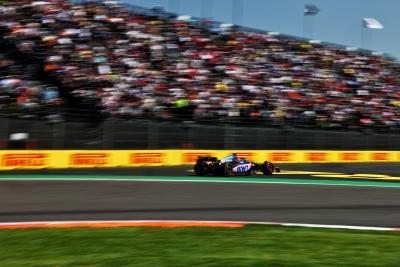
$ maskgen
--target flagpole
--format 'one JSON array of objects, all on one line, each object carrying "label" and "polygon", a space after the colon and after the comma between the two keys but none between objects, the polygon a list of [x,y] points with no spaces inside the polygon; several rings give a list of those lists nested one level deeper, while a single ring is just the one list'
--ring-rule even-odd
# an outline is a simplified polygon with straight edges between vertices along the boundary
[{"label": "flagpole", "polygon": [[310,31],[309,29],[310,33],[310,39],[313,39],[314,37],[315,20],[315,16],[311,16],[310,19]]},{"label": "flagpole", "polygon": [[205,3],[209,1],[205,0],[202,0],[201,3],[201,17],[204,19],[208,17],[207,7],[207,3]]},{"label": "flagpole", "polygon": [[214,6],[213,0],[201,0],[201,17],[204,19],[212,19],[213,13],[212,15],[213,8],[213,4]]},{"label": "flagpole", "polygon": [[303,15],[303,37],[308,39],[312,39],[314,34],[314,16]]},{"label": "flagpole", "polygon": [[243,0],[232,0],[232,23],[236,25],[242,25],[243,23],[243,12],[244,4]]},{"label": "flagpole", "polygon": [[361,45],[366,49],[372,50],[372,38],[373,30],[379,30],[384,28],[384,26],[377,19],[373,18],[363,18],[362,21],[361,43]]},{"label": "flagpole", "polygon": [[303,18],[303,37],[307,39],[312,39],[314,34],[314,26],[315,18],[314,18],[319,12],[320,11],[317,6],[313,5],[305,5],[304,9]]},{"label": "flagpole", "polygon": [[362,32],[362,47],[367,50],[372,50],[372,30],[367,28],[363,27]]},{"label": "flagpole", "polygon": [[360,47],[361,49],[365,49],[365,36],[366,26],[365,28],[364,23],[362,20],[361,25],[361,32]]},{"label": "flagpole", "polygon": [[166,6],[167,8],[167,12],[172,12],[171,1],[172,0],[166,0],[167,2]]}]

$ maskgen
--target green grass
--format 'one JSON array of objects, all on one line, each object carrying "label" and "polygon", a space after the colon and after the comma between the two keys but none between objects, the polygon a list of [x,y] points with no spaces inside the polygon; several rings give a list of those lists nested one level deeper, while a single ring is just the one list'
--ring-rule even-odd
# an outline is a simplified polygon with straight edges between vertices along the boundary
[{"label": "green grass", "polygon": [[126,228],[92,229],[83,228],[77,229],[40,229],[0,230],[0,266],[4,267],[21,266],[27,267],[34,266],[87,266],[232,266],[368,266],[400,266],[400,233],[339,230],[309,229],[286,227],[262,226],[248,226],[243,228],[205,228],[201,227],[187,228]]}]

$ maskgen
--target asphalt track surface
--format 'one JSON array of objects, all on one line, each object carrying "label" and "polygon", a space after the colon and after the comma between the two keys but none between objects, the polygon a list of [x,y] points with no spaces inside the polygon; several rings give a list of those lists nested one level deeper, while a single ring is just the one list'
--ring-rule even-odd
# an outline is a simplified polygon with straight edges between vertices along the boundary
[{"label": "asphalt track surface", "polygon": [[[106,175],[141,175],[156,176],[160,175],[171,176],[181,176],[194,175],[189,170],[193,169],[192,166],[173,166],[171,167],[147,167],[125,168],[109,168],[87,169],[59,169],[31,170],[27,171],[25,170],[3,171],[0,174],[45,174],[74,175],[91,175],[95,174]],[[326,172],[362,173],[371,173],[389,175],[400,176],[400,163],[355,163],[349,164],[350,163],[337,164],[339,163],[332,164],[323,163],[319,164],[276,164],[284,170],[288,170]],[[303,175],[302,176],[293,178],[302,178],[300,179],[309,178]]]},{"label": "asphalt track surface", "polygon": [[[386,187],[368,187],[324,185],[231,183],[152,181],[46,181],[0,180],[0,222],[56,221],[65,220],[214,220],[303,223],[323,224],[392,227],[400,227],[400,188]],[[24,171],[1,173],[2,174],[39,174],[43,175],[62,174],[96,175],[100,174],[115,175],[136,175],[191,176],[187,166],[181,167],[155,168],[68,170]],[[306,165],[283,165],[282,170],[305,170],[327,172],[362,173],[400,176],[400,164],[311,164]],[[311,179],[306,175],[290,175],[294,179]]]}]

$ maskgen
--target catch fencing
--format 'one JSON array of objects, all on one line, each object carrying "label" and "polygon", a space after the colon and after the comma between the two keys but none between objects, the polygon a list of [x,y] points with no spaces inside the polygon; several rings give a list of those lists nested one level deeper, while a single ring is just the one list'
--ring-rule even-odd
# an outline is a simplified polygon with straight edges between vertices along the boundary
[{"label": "catch fencing", "polygon": [[[1,116],[0,121],[0,149],[43,149],[50,150],[73,149],[101,150],[164,149],[203,149],[230,150],[234,149],[243,150],[389,150],[393,151],[400,150],[400,135],[395,133],[382,133],[370,131],[343,131],[308,129],[283,126],[279,127],[274,127],[240,124],[241,125],[225,124],[140,120],[129,120],[107,119],[101,122],[92,123],[75,121],[69,122],[50,122],[46,120],[32,119],[12,119]],[[9,141],[10,135],[16,133],[29,133],[29,140],[23,145],[16,145]]]}]

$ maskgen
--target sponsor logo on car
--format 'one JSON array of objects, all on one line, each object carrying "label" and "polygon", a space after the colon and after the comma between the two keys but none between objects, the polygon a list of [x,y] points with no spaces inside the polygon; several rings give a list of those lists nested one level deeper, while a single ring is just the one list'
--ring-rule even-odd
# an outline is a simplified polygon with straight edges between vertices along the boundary
[{"label": "sponsor logo on car", "polygon": [[166,155],[163,153],[134,153],[130,155],[130,164],[160,164],[164,162],[163,157]]},{"label": "sponsor logo on car", "polygon": [[107,153],[80,153],[76,154],[72,154],[70,158],[70,162],[72,166],[102,166],[107,164],[109,159],[109,154]]},{"label": "sponsor logo on car", "polygon": [[233,168],[233,172],[245,172],[249,171],[252,165],[253,164],[241,164],[243,165],[239,165]]},{"label": "sponsor logo on car", "polygon": [[3,155],[2,160],[2,166],[9,167],[37,167],[46,166],[46,161],[48,157],[48,155],[43,153],[34,153],[30,154],[7,154]]}]

